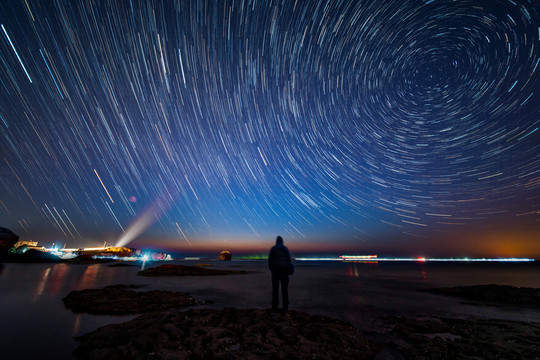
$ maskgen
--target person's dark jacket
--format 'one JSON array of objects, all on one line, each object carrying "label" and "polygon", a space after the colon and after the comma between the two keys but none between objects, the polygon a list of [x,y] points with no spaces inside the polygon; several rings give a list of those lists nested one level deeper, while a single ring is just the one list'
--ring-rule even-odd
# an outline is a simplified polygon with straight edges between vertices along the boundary
[{"label": "person's dark jacket", "polygon": [[289,271],[289,267],[291,262],[291,256],[289,251],[287,247],[283,245],[282,239],[276,240],[276,245],[272,247],[269,253],[268,259],[268,263],[269,269],[273,272],[283,272],[287,273]]}]

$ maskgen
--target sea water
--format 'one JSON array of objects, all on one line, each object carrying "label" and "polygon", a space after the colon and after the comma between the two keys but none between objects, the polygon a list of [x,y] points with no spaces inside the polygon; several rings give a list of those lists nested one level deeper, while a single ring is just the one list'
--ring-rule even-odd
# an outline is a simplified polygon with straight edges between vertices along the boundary
[{"label": "sea water", "polygon": [[[138,270],[162,264],[158,263],[139,263],[135,266],[115,267],[104,264],[79,265],[69,264],[4,264],[0,273],[0,347],[3,359],[70,359],[78,343],[74,337],[87,333],[103,325],[128,321],[136,316],[112,316],[77,314],[65,308],[61,299],[71,291],[118,284],[141,285],[140,291],[158,289],[188,292],[199,302],[206,303],[196,307],[218,308],[226,307],[249,308],[270,308],[270,276],[265,261],[237,261],[223,262],[202,259],[198,261],[217,269],[245,270],[248,274],[223,276],[147,277],[137,275]],[[472,317],[540,322],[540,310],[475,305],[456,298],[421,292],[422,289],[465,285],[496,284],[540,288],[540,263],[461,263],[397,262],[351,263],[328,261],[297,261],[295,275],[290,277],[290,309],[328,316],[347,321],[365,331],[386,331],[380,319],[387,315]],[[197,261],[172,261],[176,264],[195,265]]]}]

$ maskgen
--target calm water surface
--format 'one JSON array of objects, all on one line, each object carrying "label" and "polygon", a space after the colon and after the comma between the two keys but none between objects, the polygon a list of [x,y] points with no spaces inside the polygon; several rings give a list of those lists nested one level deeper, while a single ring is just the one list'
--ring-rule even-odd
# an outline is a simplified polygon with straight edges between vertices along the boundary
[{"label": "calm water surface", "polygon": [[[3,359],[69,359],[78,342],[72,339],[106,324],[128,321],[135,316],[103,316],[73,313],[65,308],[61,299],[71,291],[117,284],[133,284],[144,285],[141,290],[161,289],[190,292],[196,300],[213,302],[205,307],[218,308],[229,306],[241,308],[269,308],[270,278],[264,261],[240,261],[222,262],[200,260],[216,268],[228,268],[253,271],[246,275],[199,277],[142,277],[136,274],[143,264],[133,267],[111,267],[106,264],[84,265],[52,264],[4,264],[0,272],[0,345]],[[290,279],[290,308],[347,320],[365,331],[385,331],[380,322],[380,316],[395,314],[418,316],[433,315],[492,318],[540,322],[540,310],[505,308],[464,304],[459,299],[423,293],[417,290],[436,287],[483,284],[500,284],[540,288],[540,267],[538,263],[516,264],[453,263],[344,263],[314,262],[296,262],[296,273]],[[178,263],[192,265],[196,262],[174,261]],[[145,267],[159,265],[146,263]]]}]

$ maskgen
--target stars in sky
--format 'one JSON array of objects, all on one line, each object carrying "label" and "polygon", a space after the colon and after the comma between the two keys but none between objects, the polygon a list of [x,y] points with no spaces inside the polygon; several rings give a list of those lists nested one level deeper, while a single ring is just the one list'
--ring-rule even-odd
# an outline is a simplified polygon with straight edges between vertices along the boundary
[{"label": "stars in sky", "polygon": [[0,140],[0,224],[34,240],[55,239],[81,245],[99,237],[120,238],[141,217],[150,229],[140,228],[138,236],[166,239],[172,247],[196,246],[221,239],[267,242],[279,234],[304,245],[322,242],[362,244],[391,239],[425,238],[435,242],[440,236],[488,224],[518,224],[538,230],[540,218],[540,81],[540,5],[534,0],[447,1],[54,1],[14,0],[0,4]]}]

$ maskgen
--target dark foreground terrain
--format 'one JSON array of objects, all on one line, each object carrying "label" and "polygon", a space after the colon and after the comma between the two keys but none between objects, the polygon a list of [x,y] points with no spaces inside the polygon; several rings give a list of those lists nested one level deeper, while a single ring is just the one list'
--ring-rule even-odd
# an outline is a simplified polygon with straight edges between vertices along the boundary
[{"label": "dark foreground terrain", "polygon": [[[195,304],[204,305],[204,301],[195,301],[189,294],[170,291],[139,291],[133,287],[117,285],[100,289],[74,291],[62,300],[74,311],[101,314],[145,314],[125,323],[108,325],[77,338],[80,343],[74,354],[77,358],[86,359],[335,359],[540,359],[540,323],[485,319],[469,319],[432,316],[401,316],[389,315],[380,319],[386,330],[382,332],[361,332],[352,325],[342,321],[298,311],[279,312],[262,309],[238,309],[234,308],[212,309],[199,308],[186,310],[181,308]],[[445,296],[459,296],[480,306],[501,306],[523,308],[537,307],[538,289],[517,288],[498,285],[483,285],[441,289],[432,289],[427,291]],[[190,275],[212,275],[203,268],[199,274],[191,268],[187,269]],[[152,274],[172,275],[162,268]],[[176,267],[173,272],[186,270]]]},{"label": "dark foreground terrain", "polygon": [[79,338],[81,344],[74,353],[77,357],[83,359],[322,359],[368,359],[373,357],[375,346],[366,340],[359,330],[347,323],[316,315],[310,315],[297,311],[291,311],[284,313],[258,309],[241,310],[232,308],[225,308],[220,310],[202,309],[193,309],[185,312],[177,311],[146,314],[126,323],[106,326]]}]

